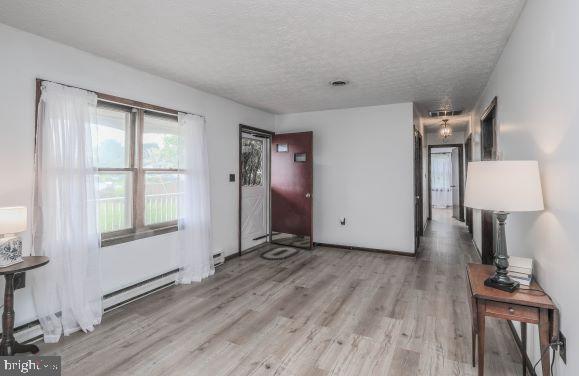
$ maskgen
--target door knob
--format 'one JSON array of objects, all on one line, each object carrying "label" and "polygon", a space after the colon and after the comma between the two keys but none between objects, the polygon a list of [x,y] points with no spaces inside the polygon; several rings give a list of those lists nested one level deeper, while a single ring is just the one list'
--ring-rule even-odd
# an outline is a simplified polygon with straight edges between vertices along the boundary
[{"label": "door knob", "polygon": [[307,197],[305,198],[310,198],[311,196],[312,195],[308,192],[308,194],[307,192],[305,196]]}]

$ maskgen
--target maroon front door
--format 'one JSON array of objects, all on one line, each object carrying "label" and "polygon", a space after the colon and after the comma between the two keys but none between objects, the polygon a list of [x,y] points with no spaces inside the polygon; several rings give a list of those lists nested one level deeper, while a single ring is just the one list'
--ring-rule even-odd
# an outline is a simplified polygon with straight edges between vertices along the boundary
[{"label": "maroon front door", "polygon": [[271,190],[272,230],[272,242],[292,246],[306,248],[312,248],[313,241],[312,236],[313,165],[313,132],[275,134],[272,139],[271,156]]}]

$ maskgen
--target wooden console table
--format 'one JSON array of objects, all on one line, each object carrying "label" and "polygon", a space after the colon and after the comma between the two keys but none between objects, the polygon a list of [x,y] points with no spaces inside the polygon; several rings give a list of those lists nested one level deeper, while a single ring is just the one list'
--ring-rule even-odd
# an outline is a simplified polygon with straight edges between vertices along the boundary
[{"label": "wooden console table", "polygon": [[13,335],[15,317],[13,308],[14,302],[14,274],[41,267],[49,262],[48,257],[42,256],[29,256],[23,258],[22,262],[0,269],[0,275],[5,275],[5,283],[4,308],[2,318],[2,340],[0,343],[0,355],[3,356],[30,352],[36,354],[39,350],[37,346],[33,345],[23,345],[17,342]]},{"label": "wooden console table", "polygon": [[467,271],[470,296],[469,300],[472,316],[472,336],[473,366],[475,366],[476,338],[478,335],[478,376],[484,376],[485,316],[521,322],[521,327],[523,366],[523,375],[526,375],[526,323],[538,324],[539,330],[541,352],[543,355],[541,359],[543,376],[550,376],[550,350],[545,350],[558,336],[558,319],[557,308],[549,297],[545,294],[540,286],[534,280],[529,287],[524,286],[512,293],[499,290],[485,286],[484,281],[495,272],[495,267],[490,265],[474,264],[467,264]]}]

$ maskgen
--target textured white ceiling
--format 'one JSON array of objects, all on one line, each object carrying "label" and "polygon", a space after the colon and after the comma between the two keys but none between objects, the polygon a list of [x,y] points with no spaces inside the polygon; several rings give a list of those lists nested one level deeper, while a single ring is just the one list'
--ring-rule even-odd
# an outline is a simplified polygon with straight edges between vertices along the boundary
[{"label": "textured white ceiling", "polygon": [[[525,0],[313,0],[174,0],[168,1],[146,0],[0,0],[0,22],[4,23],[155,74],[271,112],[282,113],[415,101],[423,112],[447,105],[469,111],[482,90],[505,44]],[[328,82],[334,79],[348,79],[352,84],[339,88],[329,87]]]}]

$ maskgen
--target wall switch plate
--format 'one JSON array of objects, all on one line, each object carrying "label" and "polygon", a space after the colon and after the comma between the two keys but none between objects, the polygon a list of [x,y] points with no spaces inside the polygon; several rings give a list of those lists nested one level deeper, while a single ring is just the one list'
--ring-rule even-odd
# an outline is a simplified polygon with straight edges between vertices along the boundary
[{"label": "wall switch plate", "polygon": [[566,337],[561,333],[563,332],[559,332],[559,340],[561,343],[559,346],[559,354],[564,363],[566,364]]},{"label": "wall switch plate", "polygon": [[229,174],[229,182],[235,182],[235,174]]},{"label": "wall switch plate", "polygon": [[345,218],[340,218],[340,225],[345,226],[346,224],[346,218],[344,217]]},{"label": "wall switch plate", "polygon": [[26,278],[25,277],[25,273],[23,272],[21,273],[16,273],[14,277],[14,289],[21,289],[25,287]]}]

